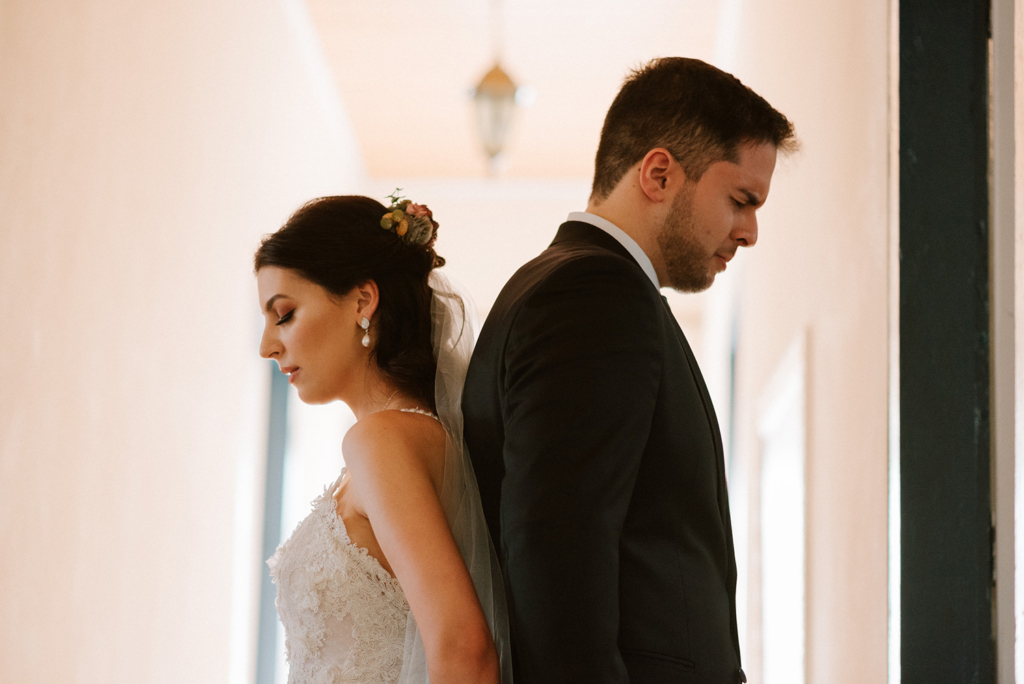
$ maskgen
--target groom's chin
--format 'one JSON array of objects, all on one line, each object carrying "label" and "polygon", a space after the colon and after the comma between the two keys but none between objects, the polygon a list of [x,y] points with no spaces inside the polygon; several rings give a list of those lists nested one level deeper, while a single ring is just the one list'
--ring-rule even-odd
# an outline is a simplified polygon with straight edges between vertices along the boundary
[{"label": "groom's chin", "polygon": [[704,278],[697,278],[691,277],[672,281],[667,285],[672,289],[682,293],[696,294],[707,290],[713,285],[716,275],[714,272],[708,272]]}]

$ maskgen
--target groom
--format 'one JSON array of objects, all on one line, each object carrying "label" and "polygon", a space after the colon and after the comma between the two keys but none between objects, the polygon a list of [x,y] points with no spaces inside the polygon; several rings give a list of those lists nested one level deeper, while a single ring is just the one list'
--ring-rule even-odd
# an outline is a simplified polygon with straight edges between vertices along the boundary
[{"label": "groom", "polygon": [[691,350],[659,290],[662,286],[693,293],[708,288],[740,247],[753,247],[757,238],[756,211],[766,200],[778,152],[791,150],[796,143],[791,122],[736,78],[696,59],[668,58],[653,61],[629,76],[607,114],[599,145],[588,211],[571,213],[547,250],[519,270],[501,291],[484,325],[470,365],[464,393],[465,435],[479,482],[485,514],[504,571],[509,603],[516,684],[743,683],[735,610],[736,571],[720,431],[710,397]]}]

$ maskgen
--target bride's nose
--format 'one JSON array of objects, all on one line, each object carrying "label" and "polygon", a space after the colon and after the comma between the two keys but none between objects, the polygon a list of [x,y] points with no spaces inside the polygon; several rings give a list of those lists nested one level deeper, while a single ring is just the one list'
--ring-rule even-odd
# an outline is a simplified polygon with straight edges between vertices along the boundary
[{"label": "bride's nose", "polygon": [[265,328],[259,347],[259,353],[262,358],[270,359],[279,355],[281,351],[281,344],[271,330]]}]

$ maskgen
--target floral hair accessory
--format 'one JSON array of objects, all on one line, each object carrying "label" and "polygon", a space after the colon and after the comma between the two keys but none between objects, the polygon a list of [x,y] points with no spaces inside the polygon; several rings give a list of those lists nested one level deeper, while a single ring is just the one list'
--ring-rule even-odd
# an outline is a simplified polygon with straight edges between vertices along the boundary
[{"label": "floral hair accessory", "polygon": [[439,224],[433,220],[432,212],[426,205],[416,204],[410,200],[400,197],[400,187],[387,197],[391,200],[391,204],[380,222],[381,228],[395,233],[407,244],[417,246],[430,246],[436,238],[437,229]]}]

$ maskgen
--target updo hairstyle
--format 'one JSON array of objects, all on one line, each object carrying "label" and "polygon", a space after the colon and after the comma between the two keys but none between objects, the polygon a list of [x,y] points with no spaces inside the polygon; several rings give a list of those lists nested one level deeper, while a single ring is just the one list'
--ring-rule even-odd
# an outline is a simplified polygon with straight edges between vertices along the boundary
[{"label": "updo hairstyle", "polygon": [[289,269],[338,297],[346,295],[359,284],[372,279],[379,289],[379,303],[373,319],[377,337],[370,354],[382,374],[400,390],[435,411],[434,382],[436,367],[431,338],[431,290],[428,284],[430,270],[445,263],[435,252],[431,242],[424,246],[409,245],[393,231],[381,229],[380,221],[388,209],[375,199],[361,196],[330,196],[312,200],[296,211],[278,231],[264,238],[254,257],[255,271],[267,266]]}]

